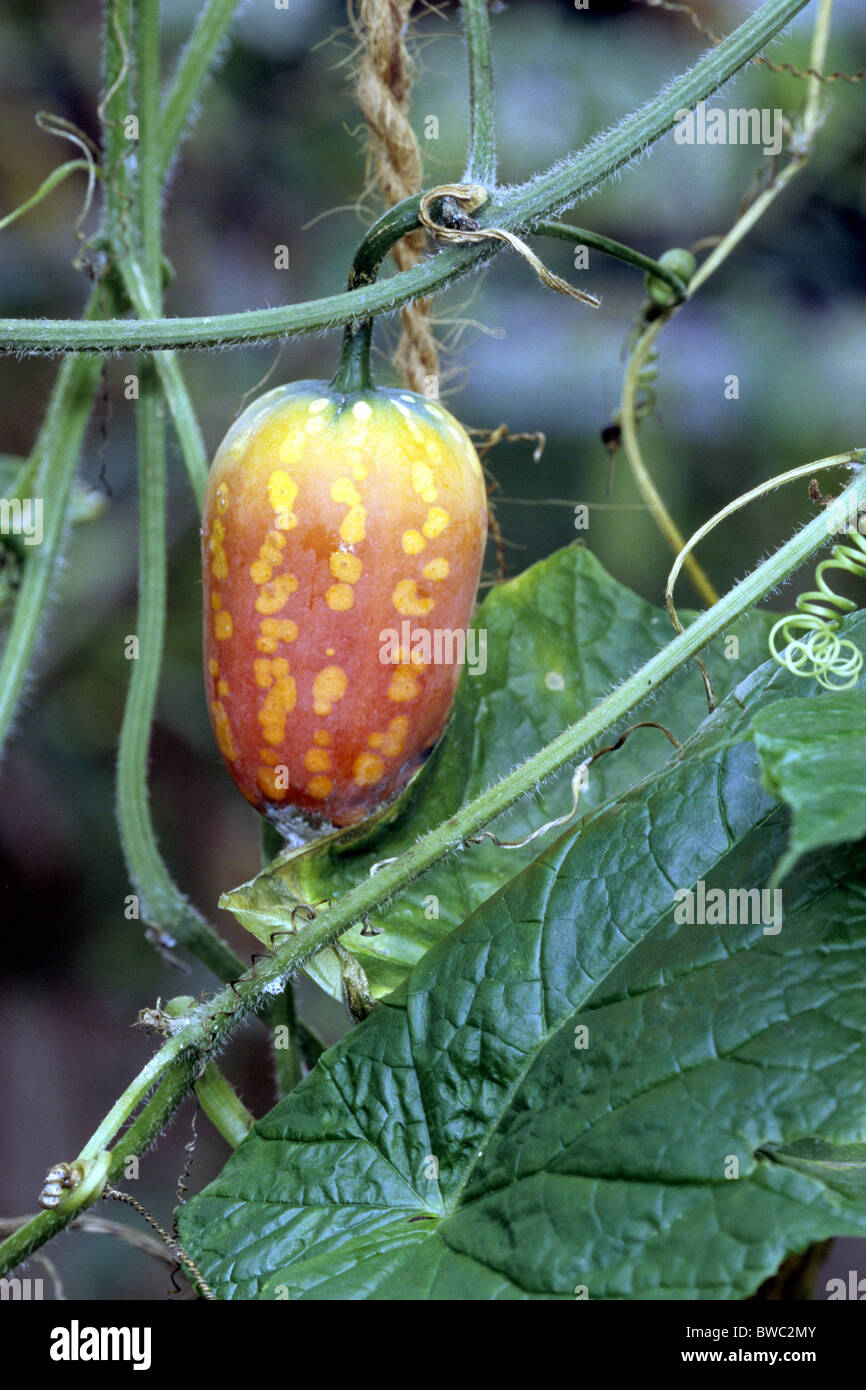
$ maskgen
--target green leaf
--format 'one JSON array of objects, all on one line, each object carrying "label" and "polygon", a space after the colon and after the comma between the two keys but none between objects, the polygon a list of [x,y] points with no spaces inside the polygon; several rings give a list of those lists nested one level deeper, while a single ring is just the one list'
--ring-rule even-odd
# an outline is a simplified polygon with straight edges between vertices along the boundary
[{"label": "green leaf", "polygon": [[[669,618],[616,582],[585,547],[562,550],[489,593],[474,624],[487,632],[487,670],[482,674],[463,673],[448,730],[393,819],[359,846],[339,840],[319,850],[286,856],[248,883],[220,899],[260,940],[287,926],[292,905],[337,896],[367,876],[374,862],[397,855],[585,713],[618,682],[662,648],[673,636]],[[408,967],[536,856],[540,843],[504,852],[487,841],[429,873],[373,920],[385,933],[371,938],[355,927],[342,939],[366,971],[373,995],[380,998],[401,983]],[[581,812],[591,810],[641,779],[669,757],[673,750],[661,731],[638,730],[616,754],[596,762],[580,799]],[[766,640],[773,616],[756,611],[708,649],[706,654],[719,699],[767,656]],[[635,717],[611,729],[610,742],[631,722],[654,718],[683,741],[707,714],[706,697],[698,669],[692,664],[676,675]],[[520,803],[491,827],[502,840],[519,840],[571,808],[571,769],[565,769],[530,802]],[[340,999],[340,962],[326,950],[308,968],[314,978]]]},{"label": "green leaf", "polygon": [[788,1145],[767,1146],[759,1152],[759,1156],[814,1177],[847,1197],[866,1205],[866,1143],[836,1145],[815,1137],[809,1137]]},{"label": "green leaf", "polygon": [[817,704],[800,700],[782,700],[762,711],[753,723],[753,732],[767,788],[792,808],[793,820],[790,842],[773,876],[779,882],[804,853],[822,846],[862,839],[866,834],[866,692],[859,688],[848,691],[829,693]]},{"label": "green leaf", "polygon": [[[825,697],[768,662],[709,718],[675,758],[556,843],[428,953],[367,1020],[326,1053],[301,1085],[254,1128],[215,1182],[182,1210],[181,1240],[221,1298],[396,1299],[566,1299],[585,1289],[592,1299],[710,1299],[747,1297],[791,1253],[830,1235],[866,1235],[866,1203],[829,1182],[827,1170],[802,1171],[760,1159],[811,1134],[837,1146],[860,1142],[866,1124],[866,846],[840,847],[804,859],[777,896],[738,897],[765,885],[788,834],[788,814],[764,789],[750,728],[758,710],[795,691],[818,716]],[[684,890],[701,886],[741,912],[718,925],[687,925],[682,909]]]}]

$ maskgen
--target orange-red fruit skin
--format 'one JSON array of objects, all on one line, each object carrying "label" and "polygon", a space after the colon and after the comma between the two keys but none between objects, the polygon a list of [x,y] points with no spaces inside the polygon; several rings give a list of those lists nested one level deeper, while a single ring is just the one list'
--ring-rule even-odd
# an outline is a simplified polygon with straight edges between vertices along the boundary
[{"label": "orange-red fruit skin", "polygon": [[478,457],[464,429],[437,403],[405,391],[370,390],[347,396],[320,382],[300,382],[268,393],[239,416],[217,451],[208,480],[202,528],[205,678],[211,723],[225,763],[244,796],[291,839],[360,822],[398,793],[438,739],[448,717],[461,668],[452,661],[433,660],[444,634],[466,629],[472,613],[487,531],[486,496]]}]

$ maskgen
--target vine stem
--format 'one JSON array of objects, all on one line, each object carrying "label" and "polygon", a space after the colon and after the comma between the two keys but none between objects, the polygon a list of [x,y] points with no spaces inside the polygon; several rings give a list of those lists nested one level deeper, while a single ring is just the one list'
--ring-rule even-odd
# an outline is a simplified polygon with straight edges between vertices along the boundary
[{"label": "vine stem", "polygon": [[[784,580],[829,540],[831,534],[866,502],[866,473],[862,468],[841,495],[665,647],[571,727],[489,789],[325,909],[233,985],[199,1008],[190,1024],[164,1044],[118,1101],[80,1155],[88,1159],[102,1152],[161,1074],[163,1079],[158,1090],[111,1151],[110,1174],[121,1171],[125,1160],[155,1139],[181,1101],[190,1079],[210,1054],[222,1046],[246,1012],[262,1012],[291,976],[318,952],[448,854],[463,849],[465,841],[566,764],[576,761],[588,746]],[[78,1214],[61,1206],[32,1220],[0,1246],[0,1276]],[[866,463],[866,448],[849,454],[850,463]]]},{"label": "vine stem", "polygon": [[121,842],[132,881],[141,899],[141,916],[172,936],[223,979],[233,979],[242,963],[195,908],[183,897],[166,868],[155,838],[150,812],[147,785],[148,749],[163,653],[166,601],[165,496],[165,444],[161,397],[154,363],[146,360],[139,365],[138,441],[139,461],[139,599],[137,621],[138,657],[133,661],[121,728],[117,765],[117,813]]},{"label": "vine stem", "polygon": [[[208,474],[208,460],[200,427],[176,353],[171,350],[153,354],[162,387],[171,415],[198,510],[202,510]],[[132,256],[126,256],[120,262],[119,269],[124,287],[137,314],[143,318],[154,313],[155,305],[141,267]]]},{"label": "vine stem", "polygon": [[[267,1016],[268,1026],[276,1033],[277,1027],[285,1030],[285,1046],[278,1046],[276,1036],[272,1037],[274,1066],[279,1095],[287,1095],[299,1082],[303,1076],[299,1022],[293,982],[290,978],[286,983],[284,990],[273,1001]],[[283,849],[285,843],[276,827],[269,821],[263,819],[261,831],[261,849],[262,867],[266,868]]]},{"label": "vine stem", "polygon": [[[28,556],[0,663],[0,749],[8,733],[32,659],[59,554],[75,470],[102,368],[98,358],[65,359],[53,388],[46,413],[29,460],[16,481],[16,490],[25,483],[33,496],[44,498],[45,518],[43,543]],[[123,157],[129,148],[123,136],[122,117],[129,112],[128,71],[128,0],[117,0],[106,12],[105,77],[101,110],[106,171],[116,170],[117,179],[106,178],[103,230],[111,239],[119,239],[124,202],[118,199],[117,181],[126,179]],[[237,5],[211,0],[202,13],[172,84],[163,119],[167,122],[161,141],[161,166],[164,170],[193,108],[202,83]],[[84,310],[85,321],[117,313],[123,308],[108,276],[93,291]],[[234,957],[232,968],[223,978],[232,978],[241,964]],[[198,497],[204,480],[193,482]]]},{"label": "vine stem", "polygon": [[160,0],[134,0],[134,47],[137,73],[136,100],[139,123],[139,139],[137,151],[134,211],[139,235],[142,272],[157,311],[161,308],[162,243],[161,220],[161,182],[159,161],[160,15]]},{"label": "vine stem", "polygon": [[164,182],[170,166],[212,67],[217,54],[225,39],[228,29],[241,0],[209,0],[199,11],[193,32],[177,66],[163,103],[158,158],[160,181]]},{"label": "vine stem", "polygon": [[850,454],[837,454],[796,468],[775,476],[736,498],[713,516],[696,531],[683,546],[677,555],[668,577],[665,589],[665,604],[675,630],[680,633],[683,629],[673,599],[673,591],[679,574],[686,562],[688,554],[720,523],[749,504],[788,483],[826,469],[840,467],[850,462]]},{"label": "vine stem", "polygon": [[[640,387],[640,377],[655,341],[673,311],[669,310],[661,314],[641,335],[631,355],[624,381],[620,409],[620,419],[623,443],[630,467],[640,492],[661,532],[676,554],[685,546],[685,539],[670,514],[645,464],[639,445],[635,412],[637,393]],[[711,606],[717,601],[718,595],[702,567],[693,556],[689,555],[685,562],[685,569],[702,599]]]},{"label": "vine stem", "polygon": [[[117,815],[122,847],[133,883],[140,897],[143,917],[176,939],[222,978],[232,979],[239,963],[231,950],[177,888],[159,852],[150,813],[147,771],[149,745],[163,655],[167,593],[165,428],[160,387],[158,355],[138,361],[139,560],[138,653],[132,665],[120,736],[117,764]],[[142,256],[140,267],[132,262],[124,274],[140,301],[158,308],[161,302],[162,245],[161,240],[159,141],[159,0],[134,0],[135,48],[138,65],[139,142],[133,210]]]},{"label": "vine stem", "polygon": [[568,223],[546,220],[532,223],[529,229],[530,233],[567,241],[576,246],[583,245],[597,249],[611,256],[645,271],[662,280],[672,288],[680,300],[684,300],[687,292],[686,284],[669,267],[638,251],[611,238]]},{"label": "vine stem", "polygon": [[[732,252],[764,214],[772,203],[803,168],[807,160],[812,140],[820,125],[819,103],[821,84],[817,78],[810,76],[802,125],[798,135],[798,147],[789,163],[745,211],[698,268],[689,283],[687,295],[690,299]],[[810,46],[809,68],[820,72],[825,64],[833,0],[820,0]]]},{"label": "vine stem", "polygon": [[131,32],[131,0],[106,0],[104,23],[104,60],[103,93],[98,110],[101,126],[104,199],[102,230],[111,246],[120,252],[125,245],[127,237],[125,221],[130,201],[128,163],[133,147],[124,130],[124,119],[132,113],[130,40]]},{"label": "vine stem", "polygon": [[461,6],[467,51],[469,75],[469,132],[466,171],[462,182],[493,187],[496,177],[496,149],[495,116],[488,2],[484,0],[461,0]]},{"label": "vine stem", "polygon": [[[107,351],[225,345],[317,332],[393,310],[408,301],[440,292],[497,252],[494,244],[487,242],[473,246],[447,248],[430,261],[371,285],[295,305],[225,315],[114,322],[95,325],[66,320],[0,320],[0,348],[22,351]],[[612,130],[523,185],[500,191],[485,207],[478,221],[517,232],[569,206],[645,150],[675,125],[677,113],[708,97],[774,37],[810,0],[767,0],[764,5],[678,79]]]},{"label": "vine stem", "polygon": [[[686,545],[685,539],[670,514],[647,469],[638,441],[635,405],[641,374],[657,337],[680,306],[672,306],[644,331],[633,350],[624,382],[621,405],[621,426],[627,459],[640,492],[660,530],[677,556],[683,556],[682,563],[697,591],[707,603],[715,603],[717,594],[704,570]],[[813,138],[820,125],[818,106],[820,81],[810,77],[806,108],[796,150],[788,164],[744,212],[692,276],[684,297],[689,300],[727,258],[806,163]],[[821,0],[812,36],[809,67],[820,72],[825,60],[833,0]]]},{"label": "vine stem", "polygon": [[[0,748],[9,730],[35,649],[45,607],[50,598],[76,466],[101,373],[100,358],[88,355],[64,360],[31,456],[33,467],[29,480],[33,498],[43,503],[43,541],[27,555],[17,599],[0,662]],[[92,294],[84,312],[86,316],[98,316],[103,299],[98,287]],[[103,284],[102,294],[109,293]]]}]

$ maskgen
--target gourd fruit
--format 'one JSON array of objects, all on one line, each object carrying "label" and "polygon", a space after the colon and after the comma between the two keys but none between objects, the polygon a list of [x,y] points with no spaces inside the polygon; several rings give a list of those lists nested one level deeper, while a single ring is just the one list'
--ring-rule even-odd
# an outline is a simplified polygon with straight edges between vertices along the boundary
[{"label": "gourd fruit", "polygon": [[460,671],[452,635],[466,628],[471,618],[488,528],[483,472],[468,434],[438,402],[404,390],[376,389],[343,365],[334,382],[302,381],[272,390],[244,410],[220,444],[209,475],[202,526],[205,676],[210,717],[221,754],[241,793],[293,843],[364,820],[398,794],[439,738],[448,717]]}]

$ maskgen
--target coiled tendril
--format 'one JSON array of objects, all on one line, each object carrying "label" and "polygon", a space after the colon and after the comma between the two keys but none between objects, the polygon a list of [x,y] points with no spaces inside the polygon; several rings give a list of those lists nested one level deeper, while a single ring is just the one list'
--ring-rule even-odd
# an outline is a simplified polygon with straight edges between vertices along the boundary
[{"label": "coiled tendril", "polygon": [[815,678],[827,690],[844,690],[856,684],[864,664],[863,652],[851,641],[837,636],[844,615],[858,607],[856,603],[833,592],[824,578],[826,571],[840,569],[866,579],[866,539],[859,531],[851,528],[845,539],[853,544],[836,543],[831,552],[831,557],[819,564],[816,571],[817,590],[801,594],[796,603],[797,613],[787,616],[775,624],[769,635],[770,650],[777,662],[796,675]]}]

